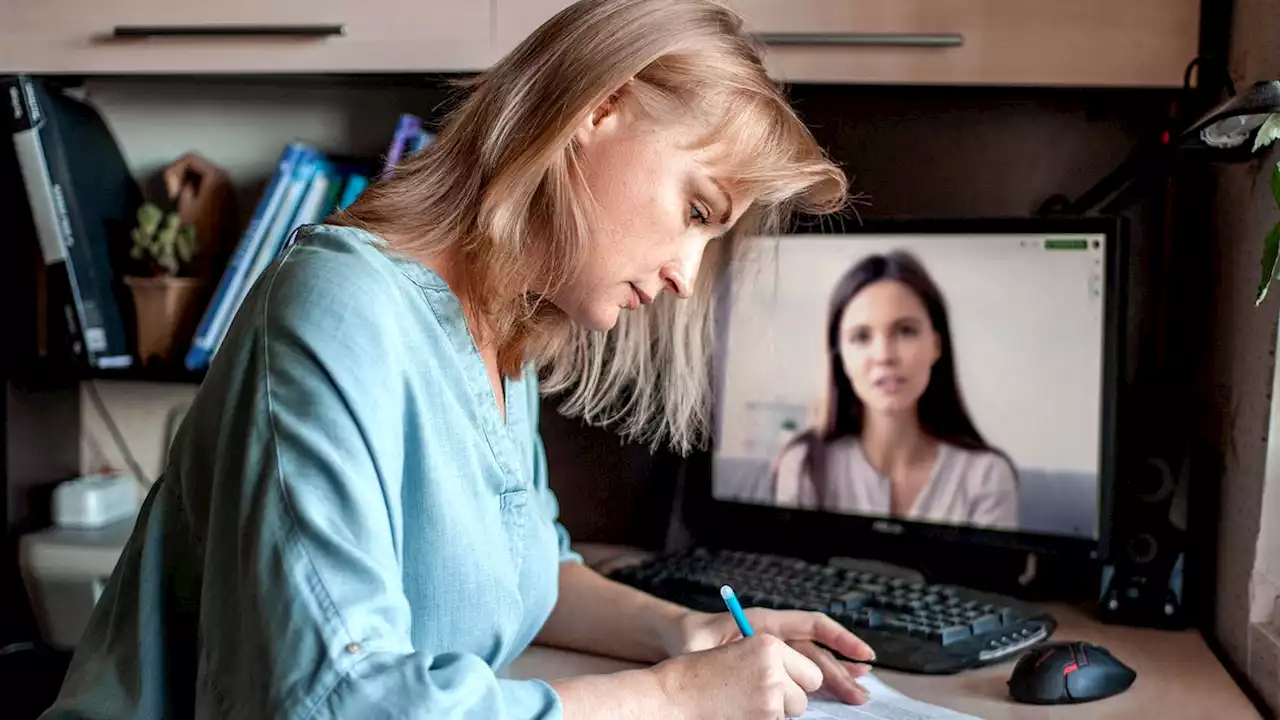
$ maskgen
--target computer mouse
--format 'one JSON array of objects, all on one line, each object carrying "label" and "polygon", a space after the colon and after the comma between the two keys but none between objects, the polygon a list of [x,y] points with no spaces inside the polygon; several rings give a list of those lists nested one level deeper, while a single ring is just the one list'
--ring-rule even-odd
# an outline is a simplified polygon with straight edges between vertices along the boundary
[{"label": "computer mouse", "polygon": [[1017,701],[1034,704],[1058,704],[1086,702],[1113,696],[1129,688],[1136,678],[1136,673],[1101,647],[1086,642],[1074,641],[1049,643],[1030,650],[1018,661],[1008,682],[1011,696]]}]

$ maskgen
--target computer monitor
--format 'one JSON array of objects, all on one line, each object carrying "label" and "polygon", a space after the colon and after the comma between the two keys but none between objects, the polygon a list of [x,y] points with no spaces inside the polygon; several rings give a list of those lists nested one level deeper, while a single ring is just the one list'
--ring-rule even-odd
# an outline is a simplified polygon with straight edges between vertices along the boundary
[{"label": "computer monitor", "polygon": [[689,525],[716,525],[710,536],[752,533],[754,546],[821,546],[832,555],[857,555],[892,542],[986,545],[1097,558],[1106,534],[1111,482],[1115,472],[1115,426],[1121,298],[1122,233],[1110,220],[1015,219],[873,223],[841,234],[797,234],[758,239],[721,289],[715,352],[715,422],[712,449],[703,459],[702,498]]}]

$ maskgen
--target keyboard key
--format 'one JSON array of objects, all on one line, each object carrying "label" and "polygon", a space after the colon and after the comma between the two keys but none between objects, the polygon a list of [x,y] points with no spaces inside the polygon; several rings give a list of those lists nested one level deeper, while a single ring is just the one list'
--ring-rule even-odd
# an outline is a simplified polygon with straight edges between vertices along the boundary
[{"label": "keyboard key", "polygon": [[971,626],[974,635],[979,635],[999,629],[1001,625],[999,617],[994,614],[986,614],[972,621]]},{"label": "keyboard key", "polygon": [[901,616],[892,616],[886,618],[883,623],[883,625],[891,629],[899,630],[905,633],[913,626],[913,623]]},{"label": "keyboard key", "polygon": [[833,601],[826,611],[833,614],[857,612],[865,605],[869,598],[868,594],[858,591],[854,591],[845,594]]},{"label": "keyboard key", "polygon": [[884,622],[884,618],[879,612],[872,610],[864,610],[856,616],[854,624],[858,627],[873,628],[880,628]]},{"label": "keyboard key", "polygon": [[928,638],[938,642],[945,646],[960,640],[970,637],[972,633],[969,625],[955,625],[942,628],[936,628],[929,633]]}]

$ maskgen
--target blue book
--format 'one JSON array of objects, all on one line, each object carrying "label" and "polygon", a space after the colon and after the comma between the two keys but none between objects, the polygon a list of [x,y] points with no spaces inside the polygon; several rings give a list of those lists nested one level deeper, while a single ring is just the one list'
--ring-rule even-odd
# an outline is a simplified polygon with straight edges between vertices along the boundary
[{"label": "blue book", "polygon": [[368,184],[369,178],[363,174],[357,173],[351,173],[348,177],[337,205],[337,210],[344,210],[356,200]]},{"label": "blue book", "polygon": [[298,230],[305,226],[323,222],[333,210],[341,185],[341,176],[334,164],[326,159],[321,158],[296,214],[286,235],[286,239],[276,255],[282,256],[297,238]]},{"label": "blue book", "polygon": [[215,343],[222,337],[218,330],[218,321],[228,310],[228,304],[238,301],[240,291],[253,260],[264,240],[268,227],[276,215],[296,166],[307,149],[303,144],[295,142],[286,146],[277,164],[276,170],[263,193],[247,228],[228,263],[207,309],[199,324],[184,363],[187,369],[194,372],[205,369],[211,359]]},{"label": "blue book", "polygon": [[272,261],[276,258],[295,224],[295,219],[313,178],[324,159],[317,150],[301,145],[299,161],[294,165],[285,187],[281,200],[262,239],[248,265],[236,294],[229,296],[231,300],[223,304],[214,322],[209,349],[210,362],[230,328],[243,301]]}]

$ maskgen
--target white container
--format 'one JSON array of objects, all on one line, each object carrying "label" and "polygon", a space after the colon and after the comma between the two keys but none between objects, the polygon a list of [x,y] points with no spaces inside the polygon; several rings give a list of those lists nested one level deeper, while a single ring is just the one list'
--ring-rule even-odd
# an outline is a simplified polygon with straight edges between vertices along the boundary
[{"label": "white container", "polygon": [[52,518],[55,525],[65,528],[92,529],[106,526],[135,514],[139,507],[139,488],[133,477],[126,475],[90,475],[61,483],[54,490],[52,500]]}]

